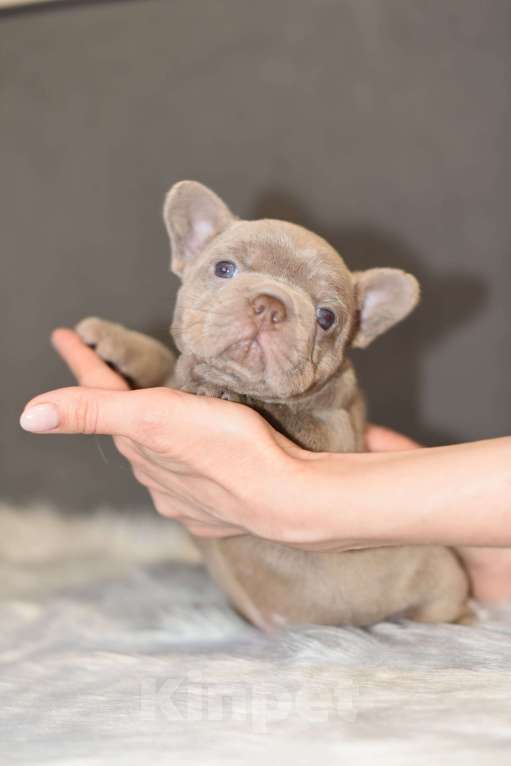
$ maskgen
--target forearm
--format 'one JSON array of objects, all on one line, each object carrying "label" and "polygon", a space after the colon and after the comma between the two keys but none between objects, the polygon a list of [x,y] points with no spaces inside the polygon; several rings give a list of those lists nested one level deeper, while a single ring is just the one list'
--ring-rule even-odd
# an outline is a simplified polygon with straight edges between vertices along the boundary
[{"label": "forearm", "polygon": [[346,547],[348,534],[354,546],[368,544],[368,540],[374,540],[374,544],[429,543],[455,545],[511,546],[511,437],[497,439],[452,446],[388,453],[347,455],[319,454],[303,456],[298,462],[295,500],[299,509],[297,516],[304,521],[295,532],[303,539],[306,535],[311,542],[339,540],[342,547]]}]

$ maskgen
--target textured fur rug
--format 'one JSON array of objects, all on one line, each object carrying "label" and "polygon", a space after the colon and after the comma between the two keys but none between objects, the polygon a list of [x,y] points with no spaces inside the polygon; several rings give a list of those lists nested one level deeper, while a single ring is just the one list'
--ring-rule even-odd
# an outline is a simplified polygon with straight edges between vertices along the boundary
[{"label": "textured fur rug", "polygon": [[383,623],[369,630],[305,627],[268,637],[257,632],[236,616],[205,574],[186,536],[172,524],[147,513],[120,514],[102,511],[86,516],[65,516],[40,507],[18,511],[5,507],[0,508],[0,659],[0,763],[89,765],[96,764],[256,764],[271,756],[272,764],[350,763],[407,764],[509,764],[511,732],[511,604],[486,613],[478,627],[417,625],[409,622]]}]

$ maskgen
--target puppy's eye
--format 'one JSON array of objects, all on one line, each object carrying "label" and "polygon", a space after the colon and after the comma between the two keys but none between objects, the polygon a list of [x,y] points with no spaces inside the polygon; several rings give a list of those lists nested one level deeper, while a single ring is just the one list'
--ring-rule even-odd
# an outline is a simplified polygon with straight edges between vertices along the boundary
[{"label": "puppy's eye", "polygon": [[316,311],[316,315],[317,321],[321,328],[326,331],[332,327],[335,322],[336,318],[334,312],[327,308],[323,307],[318,307]]},{"label": "puppy's eye", "polygon": [[225,279],[229,279],[235,276],[238,270],[236,264],[231,261],[218,261],[215,266],[215,276]]}]

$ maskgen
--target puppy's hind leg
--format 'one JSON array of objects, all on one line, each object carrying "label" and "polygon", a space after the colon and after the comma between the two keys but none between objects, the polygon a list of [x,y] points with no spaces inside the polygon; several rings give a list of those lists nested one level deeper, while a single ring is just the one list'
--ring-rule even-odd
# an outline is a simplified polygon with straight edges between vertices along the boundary
[{"label": "puppy's hind leg", "polygon": [[460,603],[450,598],[445,598],[425,604],[406,614],[406,617],[417,622],[434,623],[454,623],[462,625],[471,625],[477,623],[477,618],[467,599]]},{"label": "puppy's hind leg", "polygon": [[467,576],[456,556],[452,551],[446,548],[438,548],[432,553],[427,566],[423,573],[423,580],[424,592],[423,601],[407,612],[406,617],[415,621],[433,623],[454,623],[468,625],[477,621],[475,614],[469,603],[469,586]]},{"label": "puppy's hind leg", "polygon": [[101,358],[115,368],[138,388],[144,388],[160,386],[166,384],[172,373],[175,365],[175,358],[171,350],[158,341],[144,334],[130,330],[121,325],[95,317],[89,317],[79,322],[75,329],[78,334],[85,343],[94,349]]}]

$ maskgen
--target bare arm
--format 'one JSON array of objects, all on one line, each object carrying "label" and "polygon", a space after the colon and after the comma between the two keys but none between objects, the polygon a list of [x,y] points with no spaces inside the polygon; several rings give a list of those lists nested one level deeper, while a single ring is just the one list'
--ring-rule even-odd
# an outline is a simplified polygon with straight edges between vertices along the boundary
[{"label": "bare arm", "polygon": [[[381,543],[437,543],[453,545],[511,546],[511,437],[498,439],[434,448],[418,448],[401,451],[365,453],[352,455],[312,454],[302,455],[304,485],[314,486],[314,504],[321,509],[321,532],[316,534],[326,537],[324,530],[344,532],[346,523],[355,533],[354,538],[362,538],[367,524]],[[342,521],[338,499],[342,498]]]}]

